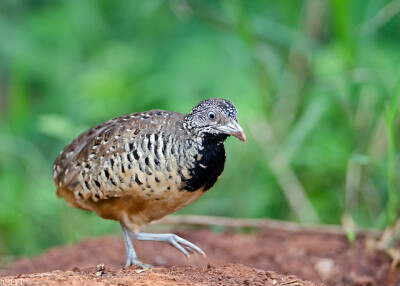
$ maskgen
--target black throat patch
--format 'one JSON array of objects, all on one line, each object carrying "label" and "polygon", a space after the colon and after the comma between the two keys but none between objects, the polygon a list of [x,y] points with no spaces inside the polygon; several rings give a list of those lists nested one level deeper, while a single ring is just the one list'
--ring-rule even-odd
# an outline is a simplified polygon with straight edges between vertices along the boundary
[{"label": "black throat patch", "polygon": [[211,134],[206,134],[203,140],[203,145],[204,149],[200,151],[201,159],[195,163],[195,167],[189,170],[192,179],[186,180],[188,179],[183,180],[185,184],[184,189],[191,192],[195,191],[204,186],[203,192],[209,190],[215,183],[222,172],[224,168],[225,162],[225,153],[224,142],[228,135],[222,134],[217,135]]}]

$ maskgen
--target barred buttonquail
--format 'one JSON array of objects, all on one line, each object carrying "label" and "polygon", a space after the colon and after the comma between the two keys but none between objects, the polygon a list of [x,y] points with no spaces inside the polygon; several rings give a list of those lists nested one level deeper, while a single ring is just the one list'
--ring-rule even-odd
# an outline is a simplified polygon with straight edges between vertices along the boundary
[{"label": "barred buttonquail", "polygon": [[72,206],[97,213],[100,217],[119,221],[122,226],[127,254],[126,267],[134,264],[144,265],[138,260],[130,237],[141,240],[166,241],[186,255],[197,252],[205,255],[203,251],[193,244],[173,234],[153,234],[140,232],[140,227],[154,220],[159,219],[184,207],[195,201],[214,185],[224,168],[225,158],[224,141],[230,134],[245,142],[245,134],[237,121],[237,110],[230,101],[222,99],[208,99],[199,103],[187,115],[174,112],[159,110],[131,114],[115,118],[92,128],[83,133],[61,151],[53,166],[53,178],[57,188],[57,195],[64,198]]}]

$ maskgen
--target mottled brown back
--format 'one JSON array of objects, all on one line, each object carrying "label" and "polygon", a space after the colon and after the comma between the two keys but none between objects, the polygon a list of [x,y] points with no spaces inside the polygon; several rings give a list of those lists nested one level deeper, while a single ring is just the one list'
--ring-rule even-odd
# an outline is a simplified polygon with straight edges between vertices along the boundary
[{"label": "mottled brown back", "polygon": [[[170,138],[184,138],[187,134],[182,127],[184,114],[160,110],[131,114],[115,118],[92,128],[83,133],[62,150],[54,164],[53,173],[54,182],[60,188],[68,188],[83,199],[91,197],[95,200],[108,198],[121,195],[132,190],[134,184],[127,188],[123,188],[121,181],[126,173],[133,174],[136,185],[141,185],[147,180],[139,181],[139,176],[134,174],[139,172],[150,173],[151,163],[155,171],[157,162],[146,162],[155,156],[149,153],[157,154],[156,146],[160,147],[164,144],[158,142]],[[141,157],[145,161],[137,165],[137,170],[130,169],[126,163],[132,165],[139,162]],[[134,152],[137,156],[128,154]]]}]

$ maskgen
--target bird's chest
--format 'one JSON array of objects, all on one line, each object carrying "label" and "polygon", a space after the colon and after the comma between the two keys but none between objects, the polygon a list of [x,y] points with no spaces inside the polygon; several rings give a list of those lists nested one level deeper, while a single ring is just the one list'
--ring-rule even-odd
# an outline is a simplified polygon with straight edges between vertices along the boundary
[{"label": "bird's chest", "polygon": [[[189,145],[185,142],[175,142],[177,151],[172,154],[168,161],[176,162],[163,177],[160,175],[161,180],[149,185],[150,189],[146,190],[147,197],[146,202],[148,206],[147,210],[151,210],[148,214],[152,219],[156,219],[168,214],[176,211],[190,204],[196,200],[212,187],[222,172],[224,167],[225,159],[225,152],[223,143],[214,144],[206,140],[203,144],[197,144]],[[185,146],[180,153],[180,146]]]},{"label": "bird's chest", "polygon": [[224,147],[223,142],[216,143],[207,141],[207,137],[196,157],[193,167],[189,169],[190,178],[183,180],[184,184],[184,190],[186,191],[193,192],[202,188],[202,191],[206,191],[212,187],[215,183],[222,172],[224,168],[225,160],[225,151]]},{"label": "bird's chest", "polygon": [[[143,187],[153,190],[156,194],[160,195],[160,193],[167,195],[165,191],[170,189],[180,192],[194,192],[200,189],[206,191],[212,187],[224,169],[225,159],[225,151],[223,141],[226,137],[220,138],[206,136],[200,140],[171,140],[165,143],[165,147],[164,157],[156,164],[149,164],[151,175],[145,176],[144,181],[146,182]],[[149,162],[155,161],[151,156]],[[156,178],[153,181],[152,177]]]}]

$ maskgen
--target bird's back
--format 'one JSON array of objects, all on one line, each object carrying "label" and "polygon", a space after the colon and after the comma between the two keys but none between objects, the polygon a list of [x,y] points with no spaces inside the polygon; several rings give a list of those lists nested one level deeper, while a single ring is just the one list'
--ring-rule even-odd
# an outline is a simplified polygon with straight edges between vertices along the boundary
[{"label": "bird's back", "polygon": [[[54,164],[53,169],[53,177],[55,184],[59,187],[66,187],[75,188],[77,183],[77,176],[83,172],[89,172],[93,174],[96,170],[115,166],[108,166],[107,162],[113,165],[120,160],[126,162],[124,159],[128,160],[131,158],[121,158],[134,150],[137,152],[148,150],[155,147],[158,143],[157,141],[163,141],[168,137],[180,137],[185,136],[181,123],[185,115],[180,113],[158,110],[152,110],[152,111],[130,114],[112,119],[96,126],[83,133],[74,140],[61,151]],[[155,134],[160,135],[159,138],[146,138],[151,134]],[[88,192],[83,192],[81,197],[87,198]],[[148,146],[142,146],[145,141]],[[95,193],[96,189],[91,192]]]},{"label": "bird's back", "polygon": [[92,128],[80,135],[63,150],[57,158],[53,168],[53,179],[58,188],[57,194],[67,200],[70,204],[83,209],[93,211],[105,218],[123,221],[127,225],[131,224],[133,228],[162,217],[179,209],[191,203],[203,194],[202,190],[207,189],[213,185],[222,171],[225,160],[225,154],[223,146],[204,146],[203,138],[197,138],[190,134],[183,128],[184,114],[159,110],[132,114],[115,118]]}]

